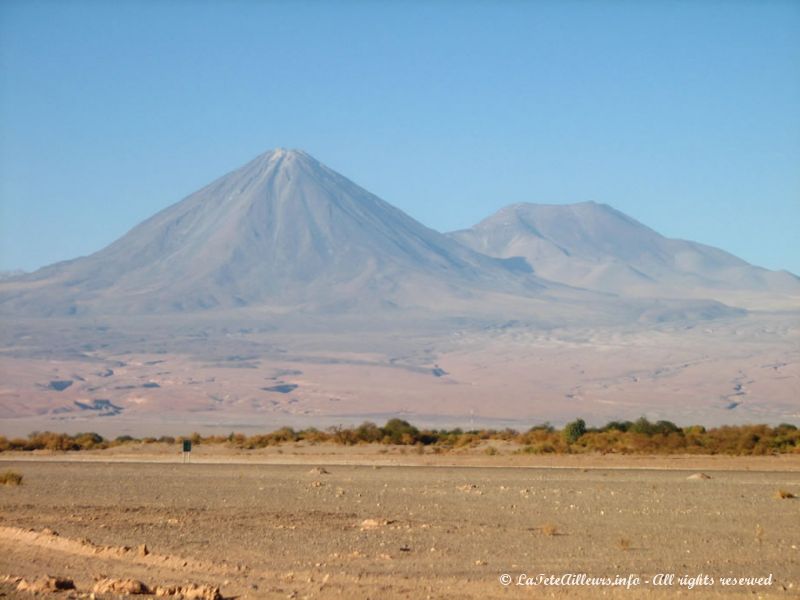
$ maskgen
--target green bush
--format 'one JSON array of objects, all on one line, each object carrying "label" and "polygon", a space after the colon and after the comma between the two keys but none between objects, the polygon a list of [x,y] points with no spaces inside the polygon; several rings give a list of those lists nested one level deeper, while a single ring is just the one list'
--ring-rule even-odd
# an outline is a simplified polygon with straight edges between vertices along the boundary
[{"label": "green bush", "polygon": [[384,443],[411,445],[416,443],[419,430],[406,421],[396,418],[388,421],[382,429]]},{"label": "green bush", "polygon": [[566,424],[562,432],[562,435],[567,444],[572,444],[578,441],[587,431],[585,421],[580,418],[572,422]]}]

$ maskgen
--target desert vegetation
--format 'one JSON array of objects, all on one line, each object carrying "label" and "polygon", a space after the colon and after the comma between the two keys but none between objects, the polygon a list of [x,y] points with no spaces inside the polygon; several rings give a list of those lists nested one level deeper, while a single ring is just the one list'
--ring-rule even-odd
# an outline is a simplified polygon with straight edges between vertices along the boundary
[{"label": "desert vegetation", "polygon": [[[50,451],[75,451],[104,449],[127,444],[141,443],[177,444],[188,438],[196,445],[224,444],[239,449],[254,449],[297,443],[347,445],[372,444],[410,446],[423,453],[428,447],[435,453],[482,446],[494,442],[504,442],[509,451],[522,454],[575,453],[756,455],[800,453],[800,430],[792,424],[725,426],[710,428],[699,426],[680,427],[669,421],[652,422],[643,417],[635,421],[613,421],[601,427],[588,427],[581,418],[558,429],[548,424],[536,425],[525,431],[486,429],[475,430],[449,429],[419,429],[405,420],[391,419],[383,427],[369,421],[353,427],[334,427],[323,430],[312,428],[296,430],[287,426],[268,433],[247,436],[241,433],[205,436],[196,433],[181,437],[168,436],[135,438],[128,435],[109,440],[96,433],[79,433],[74,435],[50,432],[33,432],[26,438],[7,438],[0,436],[0,452],[45,450]],[[496,445],[488,445],[486,455],[501,454]]]},{"label": "desert vegetation", "polygon": [[0,474],[0,485],[15,486],[21,485],[23,478],[22,474],[12,470],[6,470]]}]

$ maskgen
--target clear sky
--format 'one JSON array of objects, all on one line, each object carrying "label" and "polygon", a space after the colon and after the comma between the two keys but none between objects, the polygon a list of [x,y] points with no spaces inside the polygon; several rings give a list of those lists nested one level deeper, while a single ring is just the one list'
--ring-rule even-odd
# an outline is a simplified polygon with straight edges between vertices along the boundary
[{"label": "clear sky", "polygon": [[666,235],[716,245],[758,265],[800,271],[800,1],[607,1],[497,2],[439,1],[351,2],[69,1],[1,0],[0,5],[0,269],[31,268],[99,250],[145,218],[264,151],[276,147],[301,148],[425,224],[441,231],[468,227],[505,205],[518,202],[565,203],[589,200],[610,204]]}]

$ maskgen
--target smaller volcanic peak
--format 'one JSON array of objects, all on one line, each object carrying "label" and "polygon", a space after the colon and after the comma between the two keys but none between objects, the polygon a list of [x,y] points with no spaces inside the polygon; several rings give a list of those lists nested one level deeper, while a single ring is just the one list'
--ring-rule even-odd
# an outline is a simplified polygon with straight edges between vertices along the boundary
[{"label": "smaller volcanic peak", "polygon": [[489,254],[502,254],[512,245],[523,251],[517,255],[533,258],[538,257],[536,252],[531,253],[525,246],[531,243],[542,252],[591,259],[602,257],[612,257],[622,259],[635,259],[641,256],[643,251],[664,257],[659,241],[665,239],[651,229],[607,205],[589,202],[564,205],[538,204],[515,204],[502,209],[470,229],[452,234],[456,238],[474,245],[483,245]]},{"label": "smaller volcanic peak", "polygon": [[585,202],[565,205],[539,204],[517,204],[506,207],[469,229],[450,233],[452,238],[480,252],[500,258],[523,257],[542,277],[564,284],[623,295],[636,296],[713,298],[726,301],[737,295],[737,302],[742,300],[742,293],[800,296],[800,279],[786,272],[774,272],[754,266],[722,250],[694,242],[666,238],[645,225],[607,205]]}]

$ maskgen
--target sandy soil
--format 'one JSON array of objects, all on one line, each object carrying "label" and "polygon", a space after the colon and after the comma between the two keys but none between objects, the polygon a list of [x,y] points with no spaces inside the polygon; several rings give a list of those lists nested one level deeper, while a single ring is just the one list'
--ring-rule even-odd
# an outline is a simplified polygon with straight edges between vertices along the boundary
[{"label": "sandy soil", "polygon": [[[174,451],[91,453],[36,457],[20,460],[4,454],[0,470],[11,468],[24,474],[23,486],[0,486],[0,574],[30,579],[47,574],[73,578],[81,596],[100,576],[138,579],[150,586],[202,584],[217,586],[226,598],[384,598],[673,597],[681,593],[687,597],[797,597],[800,592],[800,499],[777,499],[777,489],[800,495],[800,456],[739,459],[710,457],[551,457],[492,457],[475,454],[436,456],[339,450],[326,454],[306,448],[279,455],[275,449],[242,455],[208,448],[183,465]],[[521,574],[562,576],[566,572],[604,578],[639,576],[642,582],[631,587],[516,585]],[[720,577],[771,577],[768,586],[722,586]],[[713,576],[715,584],[687,589],[680,577]],[[5,597],[27,597],[11,579],[0,584]],[[673,585],[655,586],[652,579],[658,574],[675,574]],[[700,467],[711,479],[688,479]],[[511,575],[510,586],[499,583],[503,574]]]}]

